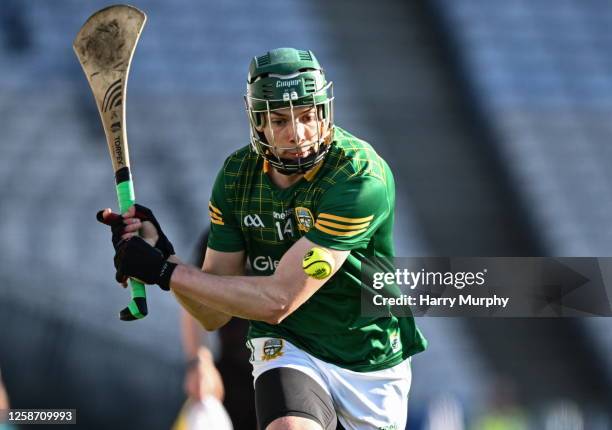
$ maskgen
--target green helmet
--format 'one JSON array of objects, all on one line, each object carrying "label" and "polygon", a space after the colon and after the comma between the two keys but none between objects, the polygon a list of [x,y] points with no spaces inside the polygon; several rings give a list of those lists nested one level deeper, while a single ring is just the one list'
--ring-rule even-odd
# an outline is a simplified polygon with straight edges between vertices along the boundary
[{"label": "green helmet", "polygon": [[[264,158],[282,174],[304,173],[321,161],[329,149],[333,134],[333,95],[332,82],[327,82],[323,71],[312,51],[299,50],[292,48],[278,48],[258,57],[254,57],[250,63],[245,100],[250,124],[251,143],[253,150]],[[268,142],[262,130],[266,126],[270,126],[270,113],[277,110],[290,108],[293,118],[293,108],[311,106],[317,108],[317,134],[321,129],[319,122],[326,122],[325,135],[318,135],[317,141],[311,144],[312,150],[307,157],[294,159],[280,158],[276,149],[292,149],[290,148],[276,148],[273,142]],[[292,120],[292,125],[295,134],[295,125]]]}]

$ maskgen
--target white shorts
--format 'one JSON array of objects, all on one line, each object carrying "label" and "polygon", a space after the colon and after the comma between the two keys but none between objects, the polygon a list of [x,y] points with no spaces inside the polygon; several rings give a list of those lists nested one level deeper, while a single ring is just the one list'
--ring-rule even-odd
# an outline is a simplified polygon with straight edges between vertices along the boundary
[{"label": "white shorts", "polygon": [[410,358],[391,368],[370,372],[358,372],[345,369],[318,359],[282,339],[270,338],[256,338],[248,341],[247,345],[251,351],[254,381],[265,372],[278,367],[287,367],[303,372],[316,381],[331,397],[340,423],[348,430],[363,430],[367,429],[384,430],[404,430],[406,424],[408,407],[408,396],[411,384]]}]

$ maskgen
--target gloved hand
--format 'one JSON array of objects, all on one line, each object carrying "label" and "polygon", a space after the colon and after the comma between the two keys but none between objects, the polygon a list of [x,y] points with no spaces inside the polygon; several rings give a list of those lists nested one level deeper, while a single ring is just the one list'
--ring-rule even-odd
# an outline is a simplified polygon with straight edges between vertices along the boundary
[{"label": "gloved hand", "polygon": [[139,204],[135,204],[122,216],[113,212],[109,209],[105,209],[98,212],[96,216],[97,220],[102,223],[111,227],[112,235],[112,242],[116,252],[122,240],[127,239],[134,236],[137,231],[143,239],[157,248],[166,259],[171,255],[175,254],[173,246],[162,230],[160,225],[150,209]]},{"label": "gloved hand", "polygon": [[114,263],[116,270],[116,278],[118,282],[125,283],[128,278],[134,278],[139,280],[145,284],[157,284],[164,290],[169,290],[170,280],[173,272],[177,265],[168,261],[162,254],[160,250],[151,246],[139,236],[134,236],[127,239],[121,240],[118,245],[114,259]]}]

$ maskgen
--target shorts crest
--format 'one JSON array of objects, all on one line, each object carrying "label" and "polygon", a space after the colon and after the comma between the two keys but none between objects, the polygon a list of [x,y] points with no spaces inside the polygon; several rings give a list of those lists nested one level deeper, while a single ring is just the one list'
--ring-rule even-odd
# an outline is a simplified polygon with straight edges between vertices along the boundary
[{"label": "shorts crest", "polygon": [[283,355],[283,340],[281,339],[272,338],[265,341],[263,348],[262,360],[267,361],[272,360]]}]

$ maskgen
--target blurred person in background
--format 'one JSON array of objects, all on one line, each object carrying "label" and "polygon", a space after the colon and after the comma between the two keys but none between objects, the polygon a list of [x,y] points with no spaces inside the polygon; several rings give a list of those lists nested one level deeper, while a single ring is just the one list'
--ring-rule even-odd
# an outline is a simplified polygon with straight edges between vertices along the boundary
[{"label": "blurred person in background", "polygon": [[[427,343],[411,317],[396,317],[384,306],[378,316],[361,315],[361,264],[394,256],[393,233],[396,188],[389,165],[368,144],[333,124],[333,93],[313,52],[281,47],[254,58],[250,63],[246,101],[251,129],[251,144],[232,153],[217,176],[209,205],[211,231],[203,271],[181,263],[152,214],[149,220],[156,228],[148,231],[132,206],[121,218],[107,209],[99,213],[103,221],[113,221],[117,280],[125,284],[129,276],[173,292],[184,307],[210,331],[227,324],[234,315],[251,321],[248,340],[253,368],[258,423],[261,429],[333,429],[337,428],[398,430],[405,427],[412,374],[409,357],[426,349]],[[307,276],[302,267],[302,259],[316,247],[331,269],[324,277]],[[244,276],[247,256],[257,276]]]},{"label": "blurred person in background", "polygon": [[[214,348],[215,361],[225,386],[224,406],[229,415],[236,430],[251,430],[256,422],[253,382],[249,361],[250,353],[245,343],[248,331],[248,321],[238,318],[232,318],[230,322],[216,331],[218,342],[212,342],[219,348]],[[196,319],[190,316],[187,311],[183,311],[182,322],[183,344],[199,345],[205,334],[204,329]],[[205,229],[197,243],[195,262],[197,267],[203,267],[210,229]],[[190,387],[194,386],[193,378],[206,377],[206,375],[197,375],[195,371],[188,371],[185,378],[185,386]],[[247,263],[246,274],[253,274]],[[208,336],[208,341],[213,336]],[[194,390],[188,388],[187,391]]]},{"label": "blurred person in background", "polygon": [[[183,342],[186,352],[187,363],[184,383],[185,391],[189,397],[198,400],[203,387],[209,386],[211,377],[217,379],[216,375],[221,374],[220,386],[224,387],[223,396],[216,395],[216,398],[221,400],[236,430],[250,430],[254,428],[256,422],[253,385],[250,366],[248,361],[250,353],[244,344],[248,329],[248,323],[244,320],[235,318],[226,325],[217,331],[218,335],[218,353],[212,354],[210,350],[203,346],[199,346],[206,335],[199,322],[192,317],[188,312],[182,310],[181,323]],[[219,356],[215,361],[216,369],[211,361],[211,366],[205,367],[193,365],[193,359],[206,350],[206,356]],[[209,388],[205,391],[211,392]]]},{"label": "blurred person in background", "polygon": [[[181,308],[180,319],[180,324],[182,343],[185,356],[185,366],[184,389],[187,399],[172,430],[192,430],[208,428],[223,430],[229,430],[241,427],[233,427],[231,418],[222,404],[225,398],[226,392],[222,377],[214,362],[214,356],[209,347],[210,339],[197,321],[185,310]],[[204,254],[201,247],[208,242],[208,230],[206,230],[199,241],[196,253],[195,264],[199,267],[203,267]]]},{"label": "blurred person in background", "polygon": [[184,388],[188,398],[175,423],[173,430],[197,430],[201,429],[232,430],[233,428],[231,420],[222,404],[224,396],[224,385],[220,374],[215,365],[211,351],[206,346],[202,345],[202,331],[197,322],[184,309],[181,313],[181,326],[183,346],[186,357],[186,370],[184,384]]}]

